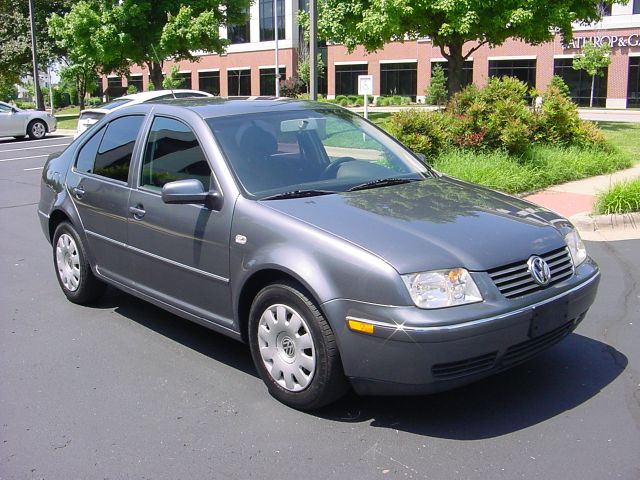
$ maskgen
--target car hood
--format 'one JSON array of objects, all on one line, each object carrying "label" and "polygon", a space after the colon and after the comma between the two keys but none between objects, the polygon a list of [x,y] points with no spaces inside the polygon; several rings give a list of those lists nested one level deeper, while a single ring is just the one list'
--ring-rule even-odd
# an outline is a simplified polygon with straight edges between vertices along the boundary
[{"label": "car hood", "polygon": [[264,205],[353,243],[385,260],[402,274],[442,268],[464,267],[473,271],[483,271],[525,259],[534,254],[540,254],[565,245],[560,227],[568,224],[566,220],[543,208],[522,200],[481,187],[446,177],[439,177],[413,183],[345,193],[296,199],[263,201]]}]

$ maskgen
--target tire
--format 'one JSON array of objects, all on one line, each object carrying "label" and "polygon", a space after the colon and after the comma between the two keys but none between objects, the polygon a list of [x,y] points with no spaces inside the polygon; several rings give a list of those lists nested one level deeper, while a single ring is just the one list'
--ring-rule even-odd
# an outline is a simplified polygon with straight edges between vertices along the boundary
[{"label": "tire", "polygon": [[32,120],[29,124],[27,128],[27,133],[32,140],[35,140],[44,138],[47,132],[47,127],[44,121],[36,119],[37,120]]},{"label": "tire", "polygon": [[296,284],[288,282],[268,285],[257,294],[252,304],[249,319],[249,343],[254,363],[270,394],[282,403],[299,410],[315,410],[340,398],[348,390],[348,383],[344,375],[338,350],[332,330],[328,322],[307,293]]},{"label": "tire", "polygon": [[53,238],[53,258],[56,275],[59,284],[64,294],[71,302],[79,304],[88,304],[100,298],[106,289],[106,285],[95,277],[87,260],[85,247],[73,226],[67,222],[61,222],[56,229]]}]

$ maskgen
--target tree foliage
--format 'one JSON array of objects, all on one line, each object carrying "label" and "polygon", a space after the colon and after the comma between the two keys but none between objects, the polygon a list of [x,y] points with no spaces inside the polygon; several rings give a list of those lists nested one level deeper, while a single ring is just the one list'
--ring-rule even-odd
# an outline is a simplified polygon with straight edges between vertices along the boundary
[{"label": "tree foliage", "polygon": [[590,107],[593,107],[593,103],[595,86],[595,76],[604,76],[604,70],[611,62],[610,55],[611,51],[611,47],[607,42],[596,46],[592,41],[587,41],[583,46],[583,54],[575,57],[572,64],[573,69],[586,71],[592,78],[590,97]]},{"label": "tree foliage", "polygon": [[[509,38],[521,39],[534,45],[551,40],[557,31],[565,40],[572,37],[572,22],[591,22],[599,19],[601,0],[568,0],[564,1],[548,0],[533,1],[527,0],[490,1],[482,0],[436,0],[432,1],[412,0],[381,1],[377,0],[354,0],[347,2],[340,0],[319,0],[318,28],[327,40],[343,44],[351,52],[360,44],[368,51],[374,51],[382,48],[386,42],[428,37],[449,62],[449,94],[457,93],[461,87],[463,62],[484,44],[499,45]],[[468,42],[476,42],[470,45],[464,45]],[[604,1],[609,5],[612,0]]]},{"label": "tree foliage", "polygon": [[444,70],[440,64],[435,64],[432,71],[430,85],[425,89],[426,102],[432,105],[437,105],[439,108],[447,99],[448,93],[447,86],[447,82]]},{"label": "tree foliage", "polygon": [[173,65],[170,70],[164,78],[162,84],[163,88],[171,90],[178,89],[182,85],[183,81],[179,76],[179,68],[177,65]]}]

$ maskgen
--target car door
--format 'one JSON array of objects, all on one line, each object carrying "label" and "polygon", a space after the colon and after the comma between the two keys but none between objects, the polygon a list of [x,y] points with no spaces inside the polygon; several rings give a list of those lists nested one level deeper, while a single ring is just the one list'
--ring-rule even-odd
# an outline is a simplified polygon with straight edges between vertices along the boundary
[{"label": "car door", "polygon": [[5,136],[11,136],[26,135],[26,128],[22,128],[24,123],[19,112],[14,112],[11,106],[6,104],[0,103],[0,137]]},{"label": "car door", "polygon": [[129,284],[128,275],[130,268],[130,250],[126,249],[127,236],[128,202],[130,191],[128,183],[129,170],[138,134],[145,117],[141,115],[128,115],[115,119],[95,132],[79,149],[74,165],[67,177],[67,189],[76,207],[86,235],[89,249],[95,265],[99,273],[121,283]]},{"label": "car door", "polygon": [[137,288],[159,300],[223,326],[232,327],[232,313],[229,280],[229,239],[233,206],[229,201],[218,211],[196,204],[166,204],[162,201],[161,192],[163,185],[171,181],[189,179],[198,179],[206,190],[218,189],[205,153],[192,129],[181,120],[156,115],[150,127],[141,164],[138,169],[136,188],[132,190],[129,201],[128,242],[135,251],[132,276]]}]

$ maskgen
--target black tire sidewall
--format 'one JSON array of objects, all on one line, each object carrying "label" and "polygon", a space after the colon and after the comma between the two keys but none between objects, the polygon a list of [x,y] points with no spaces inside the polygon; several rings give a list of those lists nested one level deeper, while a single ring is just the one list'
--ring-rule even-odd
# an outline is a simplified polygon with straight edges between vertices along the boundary
[{"label": "black tire sidewall", "polygon": [[[283,403],[294,408],[302,410],[312,410],[320,407],[340,396],[343,392],[336,393],[334,385],[341,382],[336,382],[336,367],[330,363],[337,361],[331,359],[328,350],[328,344],[327,333],[333,335],[324,316],[311,300],[306,295],[290,284],[283,283],[267,286],[256,295],[250,311],[248,335],[252,357],[257,370],[267,387],[271,395]],[[314,375],[309,386],[300,392],[292,392],[283,388],[275,381],[267,370],[260,354],[257,336],[259,321],[262,314],[266,309],[275,304],[281,304],[288,305],[303,317],[310,331],[316,354],[316,366]],[[339,375],[343,375],[340,367]]]}]

